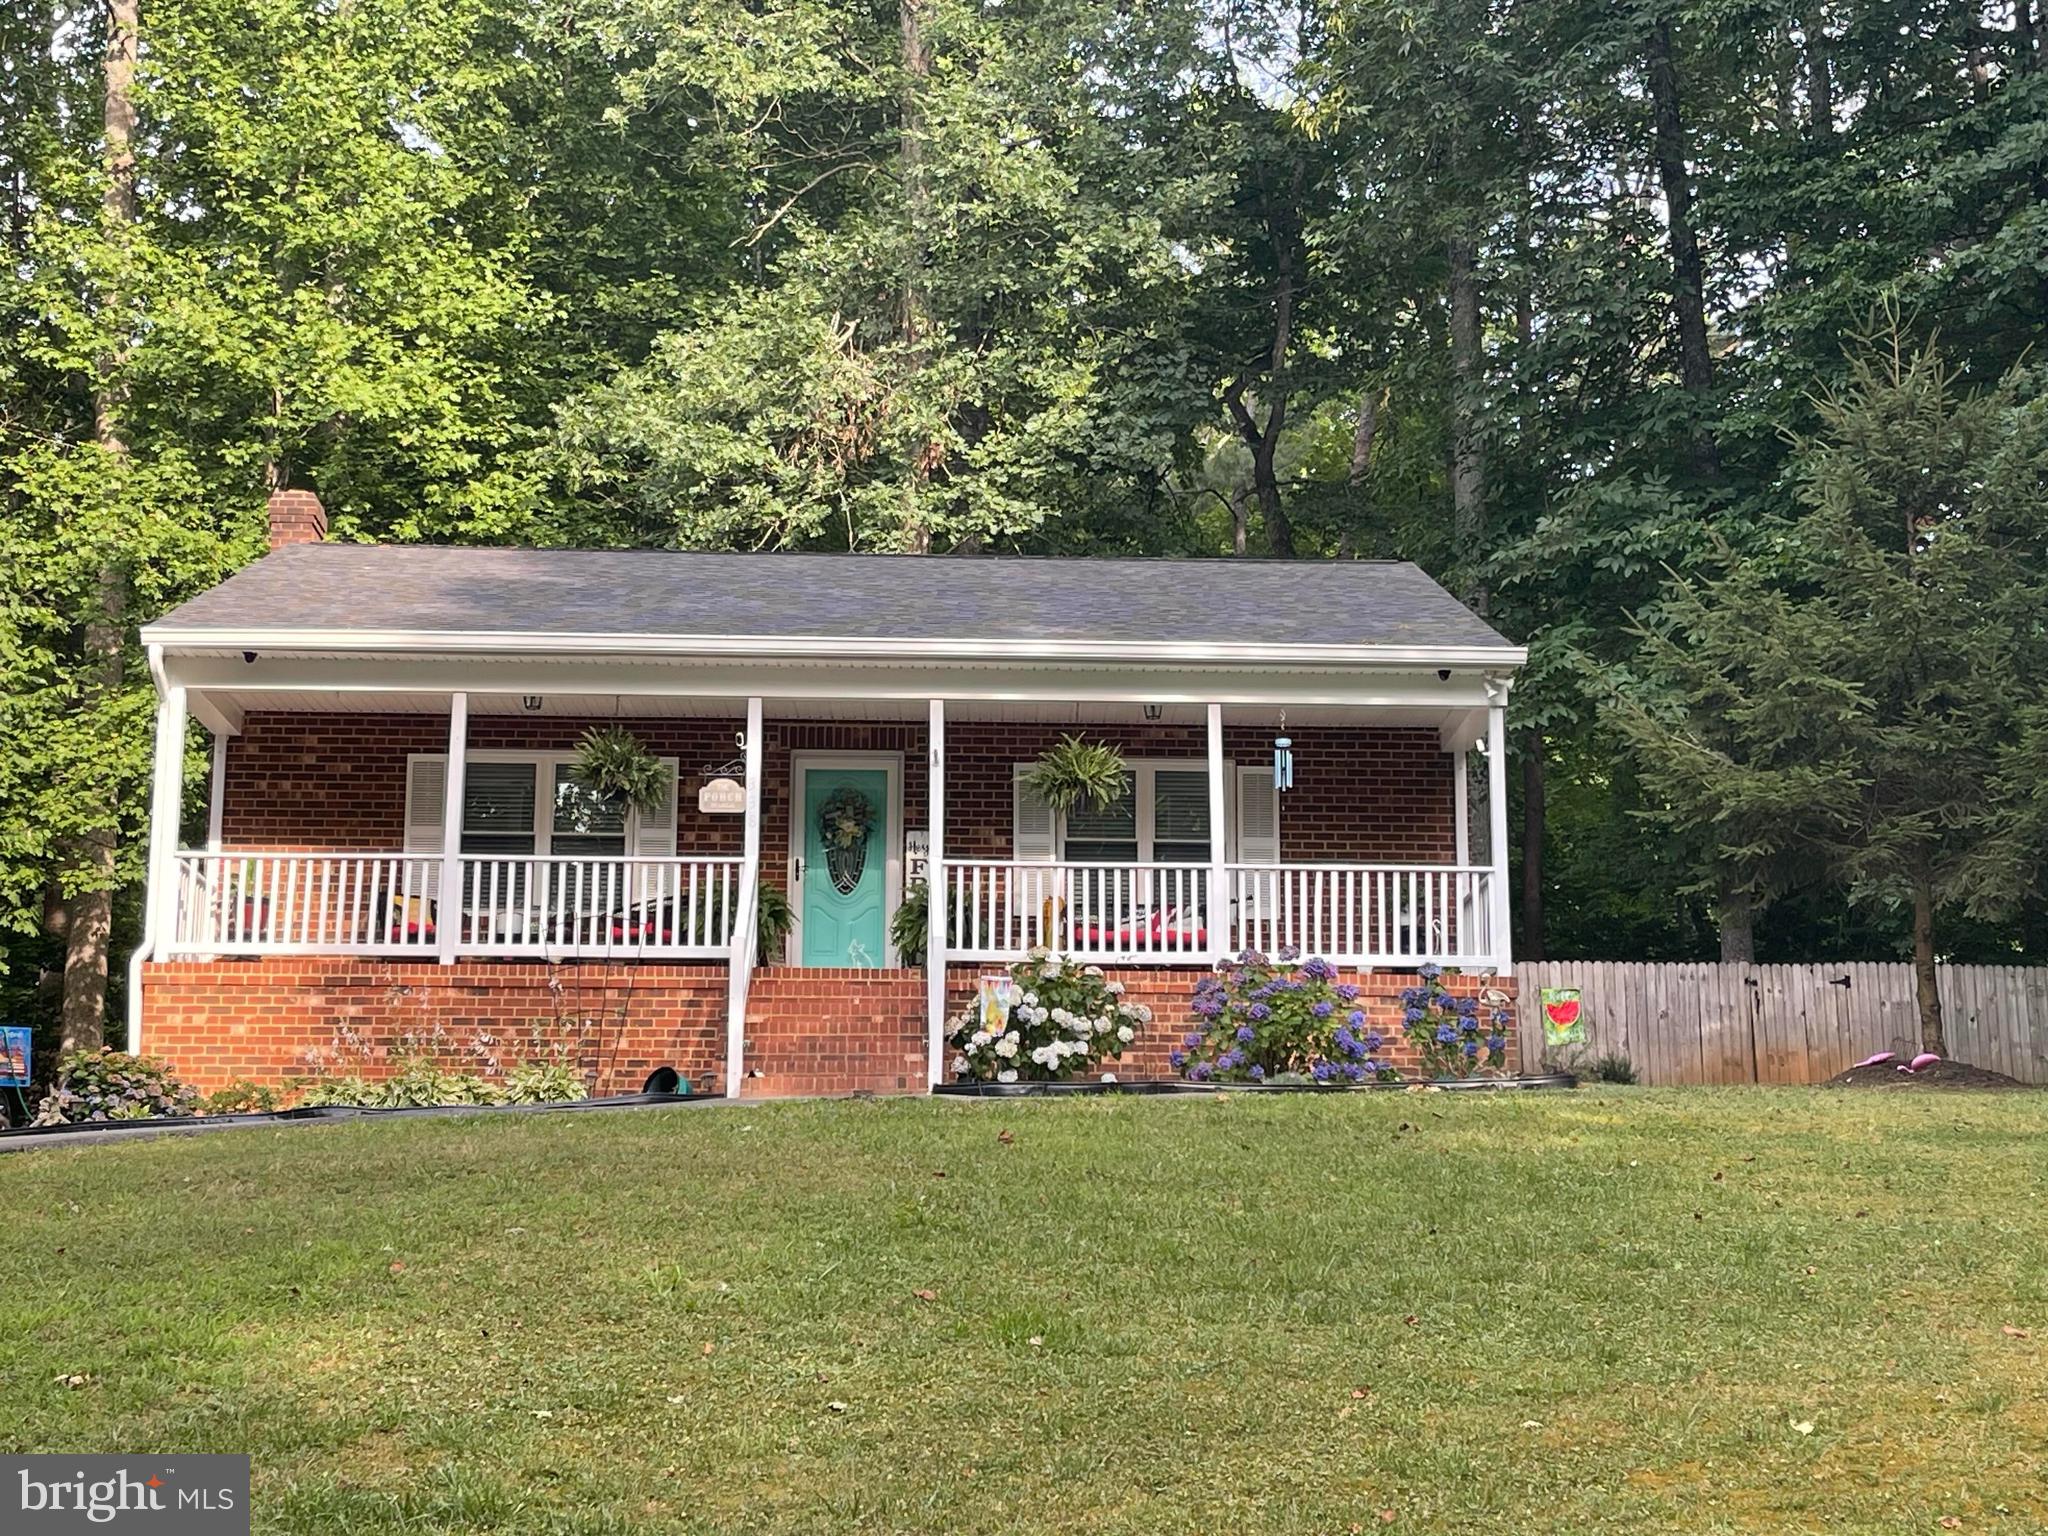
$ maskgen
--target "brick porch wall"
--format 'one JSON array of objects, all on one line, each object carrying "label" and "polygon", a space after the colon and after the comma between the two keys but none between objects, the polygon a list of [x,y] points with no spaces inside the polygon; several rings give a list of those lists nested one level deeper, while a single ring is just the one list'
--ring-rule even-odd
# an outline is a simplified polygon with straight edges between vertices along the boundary
[{"label": "brick porch wall", "polygon": [[372,1056],[365,1075],[385,1075],[383,1056],[408,1036],[431,1039],[436,1057],[453,1070],[480,1072],[479,1050],[495,1053],[506,1066],[523,1054],[528,1039],[570,1045],[600,1094],[636,1091],[654,1066],[673,1065],[699,1093],[723,1088],[726,976],[723,965],[462,962],[453,966],[350,958],[280,957],[246,961],[148,963],[143,970],[144,1050],[168,1061],[185,1081],[207,1092],[244,1078],[273,1088],[307,1072],[307,1053],[333,1051],[345,1030],[361,1040]]},{"label": "brick porch wall", "polygon": [[[308,1053],[333,1051],[345,1031],[367,1047],[371,1077],[389,1070],[383,1057],[408,1036],[433,1041],[434,1054],[453,1070],[478,1071],[480,1049],[510,1065],[530,1039],[569,1045],[600,1093],[636,1091],[654,1066],[673,1065],[699,1093],[724,1091],[725,971],[718,965],[463,962],[454,966],[362,959],[293,957],[243,961],[152,963],[144,971],[144,1048],[204,1092],[243,1078],[274,1088],[308,1072]],[[922,971],[769,967],[757,973],[750,996],[746,1093],[751,1095],[922,1092],[926,1083],[925,989]],[[1113,970],[1131,998],[1153,1009],[1153,1021],[1113,1070],[1126,1080],[1172,1077],[1167,1055],[1193,1023],[1189,1005],[1200,968]],[[1416,981],[1411,974],[1346,974],[1361,987],[1372,1025],[1391,1041],[1399,1040],[1399,992]],[[950,1007],[964,1007],[980,975],[999,973],[997,966],[955,965],[947,973]],[[1396,1064],[1412,1070],[1413,1055],[1402,1044],[1387,1053]],[[1451,978],[1456,991],[1474,991],[1489,979]]]},{"label": "brick porch wall", "polygon": [[[407,756],[445,751],[447,721],[436,715],[251,712],[241,735],[228,740],[222,840],[228,850],[395,851],[402,847]],[[1430,728],[1292,727],[1297,779],[1281,805],[1282,858],[1301,861],[1448,862],[1453,856],[1452,763]],[[948,854],[967,859],[1002,859],[1011,853],[1012,765],[1032,759],[1067,730],[1114,743],[1130,756],[1205,761],[1206,732],[1196,725],[1086,726],[960,722],[948,727]],[[779,884],[788,866],[793,751],[885,751],[903,755],[903,827],[918,830],[927,825],[926,732],[922,724],[773,721],[768,720],[763,739],[763,870]],[[678,848],[685,853],[735,856],[741,849],[743,818],[696,811],[699,768],[734,758],[737,720],[644,718],[627,722],[653,753],[678,758],[682,774]],[[468,739],[475,749],[567,751],[595,720],[542,716],[473,715]],[[1226,730],[1226,754],[1239,765],[1269,761],[1272,731],[1234,725]]]}]

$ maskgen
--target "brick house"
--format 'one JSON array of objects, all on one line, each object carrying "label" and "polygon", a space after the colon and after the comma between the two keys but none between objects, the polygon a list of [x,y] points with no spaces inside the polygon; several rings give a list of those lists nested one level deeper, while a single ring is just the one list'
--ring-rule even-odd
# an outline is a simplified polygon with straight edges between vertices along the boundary
[{"label": "brick house", "polygon": [[[391,547],[327,544],[318,500],[293,491],[272,498],[270,554],[142,630],[159,691],[146,934],[133,965],[130,1039],[201,1086],[285,1079],[343,1029],[372,1044],[413,1036],[570,1039],[602,1091],[634,1087],[652,1065],[673,1064],[702,1092],[919,1091],[943,1073],[942,1020],[988,971],[1042,943],[1113,968],[1159,1018],[1124,1070],[1156,1076],[1197,974],[1223,953],[1288,946],[1335,961],[1384,1009],[1426,960],[1457,968],[1474,986],[1509,977],[1502,712],[1523,653],[1408,563],[1029,559]],[[1133,772],[1119,803],[1054,816],[1025,783],[1026,767],[1063,733],[1117,745]],[[639,810],[585,789],[570,770],[586,730],[618,725],[661,762],[668,792]],[[188,719],[211,734],[205,837],[179,838]],[[908,890],[932,888],[926,965],[899,964],[890,921]],[[781,955],[756,953],[756,903],[763,884],[786,892],[796,921]]]}]

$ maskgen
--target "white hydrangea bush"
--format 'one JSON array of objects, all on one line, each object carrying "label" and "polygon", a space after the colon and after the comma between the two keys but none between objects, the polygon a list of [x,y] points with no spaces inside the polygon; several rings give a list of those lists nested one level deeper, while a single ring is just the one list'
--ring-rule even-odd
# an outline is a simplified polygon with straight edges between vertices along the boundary
[{"label": "white hydrangea bush", "polygon": [[1151,1019],[1150,1008],[1123,1000],[1123,983],[1109,979],[1101,967],[1040,949],[1010,967],[1001,998],[978,997],[948,1021],[952,1071],[956,1079],[1005,1083],[1066,1080],[1105,1073],[1104,1063],[1117,1060]]}]

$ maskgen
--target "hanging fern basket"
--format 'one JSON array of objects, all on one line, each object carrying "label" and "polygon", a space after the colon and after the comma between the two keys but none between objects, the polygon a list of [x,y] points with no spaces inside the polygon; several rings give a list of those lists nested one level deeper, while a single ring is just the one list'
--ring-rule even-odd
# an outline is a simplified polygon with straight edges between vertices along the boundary
[{"label": "hanging fern basket", "polygon": [[1024,776],[1028,788],[1057,814],[1065,814],[1083,803],[1100,812],[1121,799],[1130,781],[1130,770],[1121,752],[1109,745],[1068,734],[1043,753]]},{"label": "hanging fern basket", "polygon": [[572,772],[576,782],[599,794],[615,797],[646,815],[666,810],[670,789],[669,769],[626,728],[615,725],[590,728],[581,739]]}]

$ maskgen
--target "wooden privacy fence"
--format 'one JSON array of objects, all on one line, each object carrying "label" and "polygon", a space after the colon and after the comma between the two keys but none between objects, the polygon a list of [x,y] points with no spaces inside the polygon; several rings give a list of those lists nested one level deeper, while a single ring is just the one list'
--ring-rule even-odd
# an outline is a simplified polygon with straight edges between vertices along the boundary
[{"label": "wooden privacy fence", "polygon": [[[1905,963],[1765,965],[1554,961],[1516,966],[1519,1066],[1526,1072],[1573,1058],[1583,1066],[1608,1053],[1625,1055],[1646,1084],[1818,1083],[1876,1051],[1893,1050],[1909,1056],[1920,1048],[1913,970]],[[1950,1057],[2031,1083],[2048,1084],[2048,967],[1941,966],[1938,973]],[[1545,1050],[1541,993],[1545,987],[1579,990],[1585,1044]]]}]

